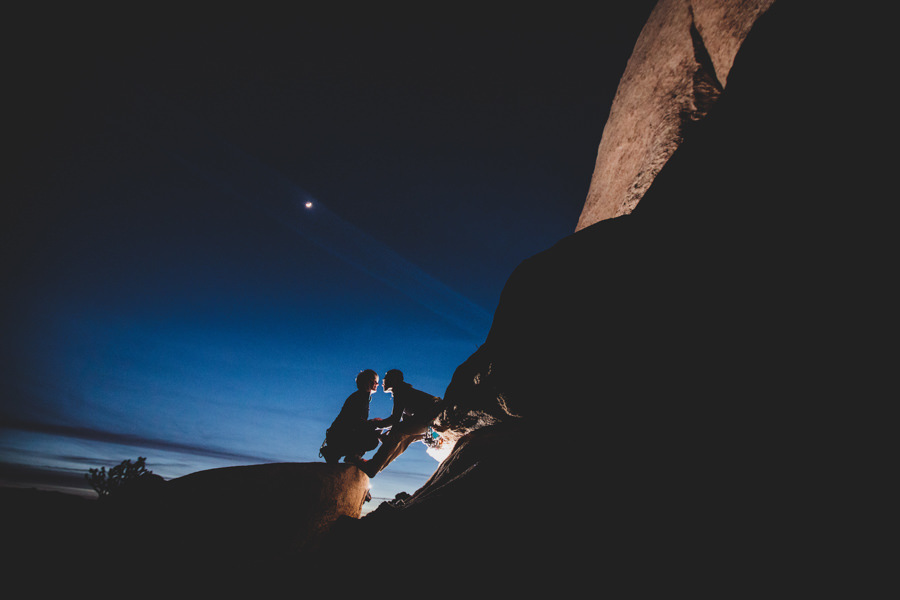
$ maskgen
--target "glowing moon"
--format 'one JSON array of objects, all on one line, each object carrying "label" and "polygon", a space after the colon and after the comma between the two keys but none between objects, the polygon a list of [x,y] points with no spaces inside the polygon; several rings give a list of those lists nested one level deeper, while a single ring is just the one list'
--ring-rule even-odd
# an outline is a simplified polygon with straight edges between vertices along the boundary
[{"label": "glowing moon", "polygon": [[312,208],[313,204],[311,201],[307,201],[305,204],[305,207],[308,209]]}]

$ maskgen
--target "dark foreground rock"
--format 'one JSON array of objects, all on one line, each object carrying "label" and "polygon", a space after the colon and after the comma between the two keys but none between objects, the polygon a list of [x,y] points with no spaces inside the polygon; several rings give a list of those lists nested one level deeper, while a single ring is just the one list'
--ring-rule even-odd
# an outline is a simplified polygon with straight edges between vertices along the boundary
[{"label": "dark foreground rock", "polygon": [[878,153],[866,142],[874,120],[858,114],[852,127],[840,120],[859,90],[836,74],[858,69],[860,45],[834,43],[830,32],[840,29],[841,11],[777,1],[752,27],[728,74],[728,84],[704,119],[684,125],[690,128],[631,215],[595,223],[522,263],[506,284],[486,343],[458,368],[444,396],[447,406],[435,425],[457,443],[448,461],[406,503],[380,508],[361,521],[342,523],[331,538],[333,555],[347,547],[369,551],[366,567],[374,574],[399,569],[405,577],[440,584],[446,579],[483,575],[486,588],[510,591],[588,589],[634,596],[658,592],[767,589],[788,572],[792,581],[811,581],[820,566],[858,542],[844,503],[866,484],[847,459],[854,448],[849,436],[863,412],[848,407],[877,391],[872,375],[883,362],[873,344],[891,317],[884,279],[894,254],[885,248],[886,203],[879,199],[877,177],[866,176]]},{"label": "dark foreground rock", "polygon": [[314,545],[339,517],[359,518],[370,487],[368,477],[354,466],[343,464],[332,465],[323,463],[278,463],[235,467],[197,472],[168,482],[156,495],[157,509],[168,512],[180,522],[180,535],[194,537],[198,545],[216,548],[227,547],[230,553],[245,554],[244,560],[256,560],[260,557],[295,553]]},{"label": "dark foreground rock", "polygon": [[4,550],[9,552],[10,576],[38,590],[109,589],[128,590],[132,597],[148,590],[158,591],[177,579],[182,594],[197,592],[218,593],[227,591],[272,589],[296,577],[309,577],[307,557],[315,552],[321,539],[339,518],[358,519],[369,491],[369,478],[353,465],[316,463],[280,463],[224,468],[198,472],[166,482],[156,477],[143,478],[119,495],[103,500],[87,500],[62,494],[24,490],[5,491],[2,497],[5,527]]},{"label": "dark foreground rock", "polygon": [[189,565],[218,572],[233,569],[248,571],[285,567],[315,549],[320,539],[339,517],[358,519],[369,490],[369,478],[353,465],[316,463],[278,463],[216,469],[194,473],[171,481],[109,507],[111,512],[120,516],[143,515],[146,520],[144,531],[122,540],[150,563],[165,565]]}]

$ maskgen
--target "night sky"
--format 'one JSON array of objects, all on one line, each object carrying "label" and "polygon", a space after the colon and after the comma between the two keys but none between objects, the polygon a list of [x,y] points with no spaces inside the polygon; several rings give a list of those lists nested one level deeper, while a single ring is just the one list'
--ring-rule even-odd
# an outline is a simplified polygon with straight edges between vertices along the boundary
[{"label": "night sky", "polygon": [[[81,8],[6,14],[4,142],[8,149],[3,178],[3,283],[0,349],[0,484],[86,491],[86,470],[145,455],[148,468],[168,479],[203,469],[242,464],[315,461],[326,429],[352,390],[359,370],[400,368],[415,387],[442,397],[455,368],[484,342],[502,287],[517,264],[573,232],[590,182],[596,151],[619,77],[654,2],[626,1],[604,13],[588,3],[567,12],[538,5],[506,11],[421,8],[421,12],[353,9],[281,12],[124,10],[119,14]],[[373,480],[373,496],[384,499],[419,488],[438,465],[417,443]],[[378,388],[369,416],[388,417],[392,400]]]}]

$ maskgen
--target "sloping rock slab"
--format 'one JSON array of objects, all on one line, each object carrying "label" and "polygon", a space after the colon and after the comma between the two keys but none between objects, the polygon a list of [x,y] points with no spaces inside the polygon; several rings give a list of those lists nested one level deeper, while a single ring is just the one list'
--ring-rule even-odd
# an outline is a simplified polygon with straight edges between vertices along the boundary
[{"label": "sloping rock slab", "polygon": [[632,212],[664,165],[682,142],[687,125],[703,118],[721,94],[738,50],[758,18],[772,6],[774,0],[748,0],[740,2],[716,0],[660,0],[640,35],[618,87],[598,150],[596,166],[578,228],[582,229],[600,221]]},{"label": "sloping rock slab", "polygon": [[166,492],[169,505],[184,511],[198,511],[197,517],[216,517],[225,537],[230,538],[242,531],[254,537],[270,538],[276,536],[294,548],[298,548],[313,540],[341,515],[358,518],[369,487],[368,477],[353,465],[316,463],[278,463],[250,466],[241,466],[197,472],[169,482]]},{"label": "sloping rock slab", "polygon": [[369,478],[353,465],[317,463],[276,463],[233,467],[196,472],[155,487],[139,498],[133,498],[112,508],[113,522],[133,520],[137,525],[118,534],[123,548],[127,548],[133,556],[156,564],[224,568],[235,566],[256,568],[288,563],[298,556],[312,551],[321,536],[340,517],[358,519],[369,488]]}]

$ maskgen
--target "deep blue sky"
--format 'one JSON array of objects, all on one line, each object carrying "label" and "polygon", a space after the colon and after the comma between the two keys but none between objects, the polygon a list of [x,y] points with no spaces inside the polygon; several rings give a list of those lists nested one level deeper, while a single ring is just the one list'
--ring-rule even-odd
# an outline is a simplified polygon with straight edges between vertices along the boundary
[{"label": "deep blue sky", "polygon": [[[8,15],[6,145],[17,157],[4,165],[2,341],[0,375],[0,484],[82,486],[86,470],[145,455],[150,469],[168,479],[206,468],[274,461],[315,461],[326,428],[353,387],[358,370],[400,368],[413,386],[441,396],[457,366],[484,341],[502,286],[517,263],[573,232],[588,186],[601,133],[619,77],[653,2],[629,2],[606,14],[591,9],[457,12],[247,12],[93,13],[84,9]],[[437,465],[418,443],[372,482],[376,498],[417,489]],[[391,398],[380,391],[372,399],[371,416],[388,416]]]}]

